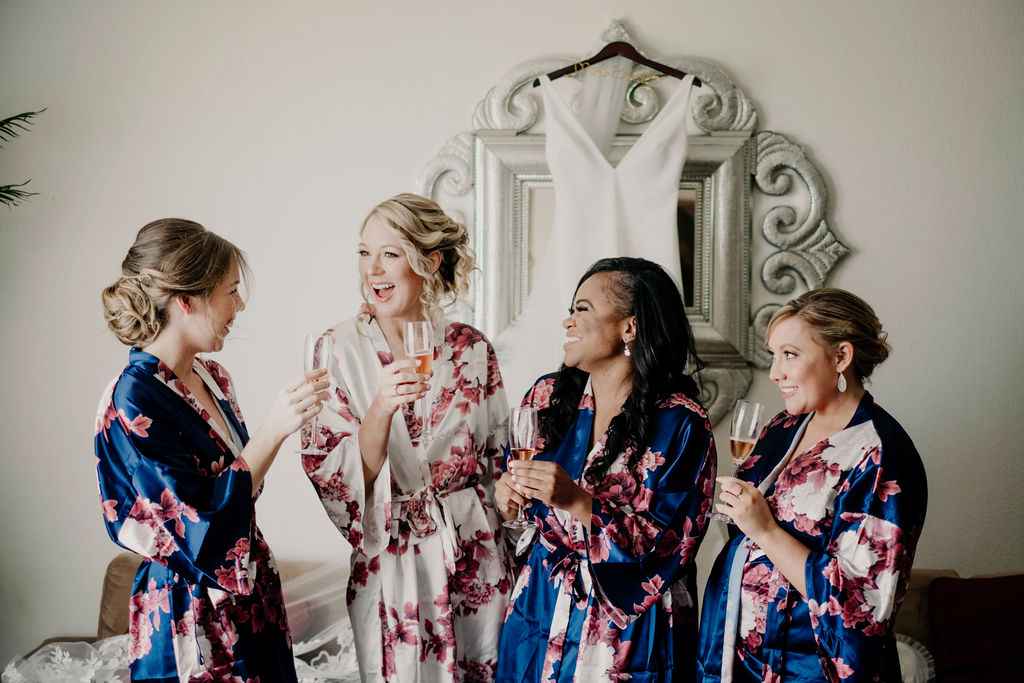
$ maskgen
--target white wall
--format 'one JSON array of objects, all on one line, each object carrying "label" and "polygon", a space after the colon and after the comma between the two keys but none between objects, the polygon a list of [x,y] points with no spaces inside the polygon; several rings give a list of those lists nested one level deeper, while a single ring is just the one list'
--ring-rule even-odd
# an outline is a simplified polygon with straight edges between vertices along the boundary
[{"label": "white wall", "polygon": [[[417,174],[451,135],[469,128],[472,109],[507,69],[530,58],[589,52],[612,18],[621,18],[648,54],[705,56],[726,68],[755,103],[762,128],[784,132],[805,146],[830,184],[830,225],[854,252],[837,269],[830,283],[854,290],[875,304],[897,353],[877,374],[873,392],[913,435],[929,469],[931,503],[917,566],[954,567],[963,574],[1024,569],[1024,516],[1018,490],[1024,479],[1024,376],[1020,215],[1024,215],[1022,56],[1024,14],[1021,3],[947,0],[757,3],[635,0],[370,2],[129,2],[4,0],[0,6],[0,117],[47,106],[32,131],[0,149],[0,183],[28,180],[40,195],[16,210],[0,210],[0,331],[4,356],[0,493],[0,664],[51,636],[93,634],[102,571],[116,550],[104,532],[97,500],[91,440],[96,398],[127,355],[104,327],[97,294],[113,279],[136,230],[152,218],[173,215],[196,219],[248,250],[257,287],[221,359],[233,371],[250,424],[259,424],[275,388],[298,370],[301,336],[351,314],[357,303],[353,252],[357,225],[374,202],[412,187]],[[343,552],[287,442],[259,507],[260,524],[280,557],[341,558]],[[776,409],[782,404],[762,372],[752,393]],[[719,540],[715,537],[701,559],[707,564]]]}]

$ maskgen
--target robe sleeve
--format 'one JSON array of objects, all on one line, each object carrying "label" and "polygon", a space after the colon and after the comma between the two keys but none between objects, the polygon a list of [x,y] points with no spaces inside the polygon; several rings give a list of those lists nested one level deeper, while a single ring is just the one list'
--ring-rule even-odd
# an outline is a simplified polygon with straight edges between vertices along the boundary
[{"label": "robe sleeve", "polygon": [[[391,495],[390,454],[386,455],[369,497],[366,496],[361,453],[358,438],[361,420],[353,411],[350,391],[343,366],[332,368],[332,386],[329,390],[329,398],[316,421],[317,432],[315,436],[318,445],[329,452],[325,454],[302,453],[302,464],[330,519],[353,548],[366,557],[374,557],[385,550],[390,539],[390,505]],[[308,446],[309,435],[307,429],[303,439],[304,446]],[[389,451],[395,446],[388,444]]]},{"label": "robe sleeve", "polygon": [[250,594],[253,577],[249,576],[250,548],[255,532],[252,480],[247,464],[239,457],[213,476],[198,471],[196,443],[210,438],[210,448],[228,449],[211,434],[182,423],[167,406],[167,396],[150,385],[150,378],[136,376],[127,370],[115,383],[101,406],[95,441],[99,487],[108,535],[119,545],[169,567],[191,583],[241,594]]},{"label": "robe sleeve", "polygon": [[487,493],[486,504],[497,513],[497,508],[494,497],[495,480],[502,474],[508,443],[508,403],[498,365],[498,358],[489,340],[486,347],[488,367],[485,391],[485,409],[487,413],[487,435],[483,456],[487,462],[486,470],[482,484]]},{"label": "robe sleeve", "polygon": [[[671,409],[674,419],[661,421],[658,428],[671,431],[653,435],[652,447],[664,444],[661,453],[649,449],[641,461],[646,474],[641,485],[637,487],[628,472],[610,473],[594,496],[588,554],[594,576],[611,609],[611,618],[622,626],[635,619],[660,600],[666,590],[688,572],[692,572],[695,556],[706,528],[717,467],[717,457],[710,425],[707,419],[688,409],[678,407]],[[637,488],[624,497],[616,486]]]},{"label": "robe sleeve", "polygon": [[907,587],[917,541],[924,519],[926,496],[924,470],[916,451],[908,439],[885,441],[868,451],[843,484],[836,501],[834,522],[825,552],[811,552],[805,567],[809,611],[823,669],[831,681],[855,682],[872,680],[883,657],[883,651],[894,618]]}]

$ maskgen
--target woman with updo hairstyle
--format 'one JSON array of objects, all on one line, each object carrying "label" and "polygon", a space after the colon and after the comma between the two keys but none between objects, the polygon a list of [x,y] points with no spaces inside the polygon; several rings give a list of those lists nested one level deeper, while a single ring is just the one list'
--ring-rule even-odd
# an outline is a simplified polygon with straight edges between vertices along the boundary
[{"label": "woman with updo hairstyle", "polygon": [[[303,465],[330,519],[352,547],[348,602],[360,672],[364,681],[488,681],[494,678],[499,633],[511,586],[503,533],[493,502],[493,483],[506,440],[507,404],[494,350],[480,330],[447,318],[442,309],[466,291],[474,262],[466,227],[450,218],[434,201],[412,194],[400,194],[373,207],[362,226],[356,255],[364,303],[358,315],[333,326],[332,392],[314,435],[306,435]],[[430,321],[432,332],[432,359],[425,368],[404,353],[405,322]],[[428,419],[433,438],[424,438],[424,418]],[[425,396],[428,410],[424,417],[419,399]]]},{"label": "woman with updo hairstyle", "polygon": [[908,586],[915,551],[925,518],[927,487],[923,463],[910,438],[897,421],[878,405],[864,386],[873,371],[890,353],[887,336],[871,307],[860,298],[839,288],[812,289],[781,307],[769,321],[766,342],[773,355],[770,376],[781,392],[786,408],[768,423],[736,477],[720,477],[721,497],[716,509],[732,517],[731,538],[717,559],[707,585],[702,613],[698,680],[705,681],[900,681],[901,677],[893,631],[895,618]]},{"label": "woman with updo hairstyle", "polygon": [[599,260],[582,276],[563,324],[566,336],[563,363],[557,372],[539,378],[522,401],[538,408],[541,438],[533,460],[513,460],[495,487],[499,510],[505,519],[513,518],[520,506],[527,506],[536,527],[524,530],[516,550],[523,559],[501,638],[497,681],[692,681],[697,643],[696,554],[707,527],[717,463],[711,424],[698,399],[698,385],[693,376],[701,367],[679,288],[661,266],[645,259],[620,257]]},{"label": "woman with updo hairstyle", "polygon": [[249,273],[243,252],[196,222],[166,218],[143,226],[122,264],[122,276],[102,292],[104,315],[112,332],[130,349],[127,366],[115,377],[100,400],[94,441],[101,504],[108,534],[119,545],[144,557],[133,584],[129,625],[129,664],[132,681],[237,680],[296,681],[296,675],[276,562],[255,521],[255,503],[268,470],[285,438],[320,411],[328,383],[323,372],[299,376],[279,393],[264,423],[249,436],[229,374],[219,363],[198,355],[221,350],[236,316],[245,307],[238,288]]}]

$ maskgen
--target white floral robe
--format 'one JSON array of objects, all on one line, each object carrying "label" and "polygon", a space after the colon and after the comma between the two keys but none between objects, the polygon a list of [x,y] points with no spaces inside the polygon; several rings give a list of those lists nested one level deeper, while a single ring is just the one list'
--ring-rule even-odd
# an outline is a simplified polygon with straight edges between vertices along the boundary
[{"label": "white floral robe", "polygon": [[377,393],[381,368],[394,360],[383,334],[375,321],[363,315],[333,327],[335,360],[330,400],[318,418],[317,443],[330,450],[328,455],[303,455],[303,465],[330,518],[353,547],[348,603],[362,678],[367,681],[491,681],[495,671],[498,640],[511,585],[508,557],[493,498],[493,482],[505,441],[507,404],[493,347],[481,333],[468,325],[447,321],[435,352],[430,390],[432,441],[421,442],[421,401],[397,412],[392,420],[385,462],[368,498],[365,491],[358,441],[360,421]]}]

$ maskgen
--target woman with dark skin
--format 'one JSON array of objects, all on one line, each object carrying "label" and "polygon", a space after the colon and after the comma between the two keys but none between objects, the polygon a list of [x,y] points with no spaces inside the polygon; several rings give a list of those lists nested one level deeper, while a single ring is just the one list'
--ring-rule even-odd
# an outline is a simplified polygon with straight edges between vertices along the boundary
[{"label": "woman with dark skin", "polygon": [[495,499],[502,517],[512,519],[521,505],[529,505],[536,528],[525,530],[518,541],[518,554],[525,559],[512,595],[499,650],[497,681],[633,679],[647,681],[692,681],[696,639],[696,552],[705,530],[714,487],[716,455],[710,423],[697,399],[698,387],[687,368],[700,368],[678,287],[660,266],[644,259],[616,258],[597,261],[580,281],[565,323],[564,363],[557,373],[539,378],[522,403],[538,407],[541,436],[534,460],[513,461],[496,485]]}]

